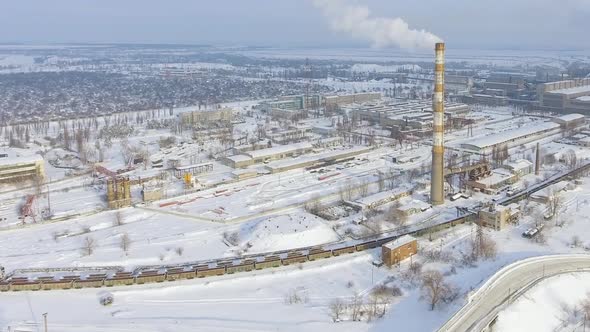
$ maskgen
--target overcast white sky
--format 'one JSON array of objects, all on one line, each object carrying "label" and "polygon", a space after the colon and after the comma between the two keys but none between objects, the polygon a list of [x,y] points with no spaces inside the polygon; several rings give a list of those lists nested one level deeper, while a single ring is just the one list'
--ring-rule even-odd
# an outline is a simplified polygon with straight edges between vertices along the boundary
[{"label": "overcast white sky", "polygon": [[[369,46],[370,42],[349,36],[346,32],[338,32],[330,30],[330,23],[313,4],[312,0],[0,0],[0,42],[32,42],[36,43],[75,42],[197,43],[233,44],[279,46]],[[374,16],[403,18],[413,28],[427,30],[443,38],[447,44],[464,48],[515,48],[590,49],[590,0],[347,0],[348,3],[366,5]]]}]

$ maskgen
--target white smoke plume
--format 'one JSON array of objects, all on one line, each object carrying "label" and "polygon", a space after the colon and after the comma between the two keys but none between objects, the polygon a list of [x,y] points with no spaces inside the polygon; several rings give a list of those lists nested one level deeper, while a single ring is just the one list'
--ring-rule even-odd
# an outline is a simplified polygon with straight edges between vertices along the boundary
[{"label": "white smoke plume", "polygon": [[427,31],[423,30],[410,29],[408,24],[402,18],[389,18],[371,17],[371,12],[366,6],[349,4],[344,0],[313,0],[315,6],[321,9],[323,13],[330,21],[332,29],[336,31],[348,33],[353,37],[362,39],[371,42],[373,47],[379,48],[384,47],[395,46],[408,49],[433,48],[435,43],[442,41],[439,37]]}]

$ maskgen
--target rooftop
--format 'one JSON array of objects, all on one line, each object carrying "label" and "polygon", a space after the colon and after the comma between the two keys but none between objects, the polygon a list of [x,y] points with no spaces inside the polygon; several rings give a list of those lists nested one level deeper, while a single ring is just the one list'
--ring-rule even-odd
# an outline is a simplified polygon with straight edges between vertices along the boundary
[{"label": "rooftop", "polygon": [[[571,113],[573,114],[568,114],[560,116],[554,118],[555,120],[559,120],[567,122],[578,120],[581,120],[585,118],[585,116],[581,114],[575,113]],[[590,101],[590,95],[588,98],[589,98]]]},{"label": "rooftop", "polygon": [[380,192],[372,195],[361,198],[356,200],[356,202],[361,203],[359,204],[369,205],[382,200],[387,199],[391,197],[396,196],[403,193],[409,192],[409,190],[405,188],[398,188],[393,190]]},{"label": "rooftop", "polygon": [[573,94],[588,93],[590,96],[590,85],[583,85],[585,86],[580,86],[571,88],[561,89],[550,91],[546,92],[548,93],[553,94],[575,95]]},{"label": "rooftop", "polygon": [[287,145],[281,145],[266,149],[257,150],[253,151],[249,151],[244,153],[254,159],[268,157],[279,154],[295,152],[301,150],[308,149],[312,149],[312,145],[308,142],[299,143]]},{"label": "rooftop", "polygon": [[495,133],[487,136],[472,139],[462,144],[463,145],[472,146],[480,149],[484,149],[502,143],[545,131],[560,128],[559,124],[552,122],[544,122],[540,123],[537,123],[524,126],[520,128],[513,129]]},{"label": "rooftop", "polygon": [[524,159],[519,159],[517,160],[505,163],[505,165],[504,166],[510,169],[516,170],[520,170],[525,169],[532,166],[534,164],[528,160]]},{"label": "rooftop", "polygon": [[8,155],[4,157],[0,157],[0,165],[10,165],[24,163],[32,163],[44,160],[41,156],[37,154],[33,154],[28,150],[8,148],[3,148],[5,149],[0,149],[0,155]]},{"label": "rooftop", "polygon": [[393,250],[411,242],[416,241],[416,238],[413,237],[409,235],[404,235],[400,237],[383,245],[385,247],[391,250]]}]

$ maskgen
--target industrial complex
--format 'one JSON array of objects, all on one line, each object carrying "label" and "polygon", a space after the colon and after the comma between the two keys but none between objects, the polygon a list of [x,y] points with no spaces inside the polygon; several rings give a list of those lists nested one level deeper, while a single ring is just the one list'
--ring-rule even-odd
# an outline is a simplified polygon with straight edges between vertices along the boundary
[{"label": "industrial complex", "polygon": [[[78,294],[106,322],[120,328],[119,321],[143,331],[149,324],[137,308],[153,304],[162,315],[196,330],[221,324],[229,330],[280,330],[286,326],[329,331],[337,324],[353,331],[402,319],[409,307],[429,317],[415,327],[408,323],[398,328],[419,331],[457,324],[452,313],[462,316],[471,303],[483,301],[476,289],[484,289],[494,273],[518,259],[560,251],[586,255],[590,233],[585,225],[590,187],[590,78],[585,77],[580,56],[570,61],[578,67],[563,69],[565,61],[546,56],[541,64],[520,55],[507,59],[491,55],[458,56],[453,44],[435,40],[425,54],[395,54],[384,51],[342,58],[320,55],[315,58],[284,57],[275,50],[199,48],[120,50],[113,46],[96,57],[86,48],[68,50],[79,55],[56,66],[40,56],[31,58],[33,79],[3,84],[25,99],[22,84],[49,103],[46,116],[15,117],[0,123],[0,298],[19,308],[31,298],[31,310],[39,311],[40,302]],[[57,77],[53,84],[64,84],[72,74],[79,80],[57,96],[39,92],[38,82],[49,72]],[[28,331],[29,318],[9,310],[0,312],[0,324],[19,327],[10,331]],[[130,101],[106,108],[89,92],[101,86],[113,95]],[[2,106],[16,115],[24,104],[39,114],[34,102],[11,103],[0,98]],[[116,77],[96,78],[125,68],[128,89]],[[176,313],[179,307],[194,306],[192,320]],[[271,306],[280,312],[281,325],[267,317]],[[201,312],[210,306],[218,309],[206,319]],[[252,320],[239,310],[253,305]],[[509,292],[496,298],[503,301],[519,294]],[[300,324],[308,314],[315,315],[306,326]],[[14,68],[0,66],[0,82],[4,72]],[[48,56],[54,51],[30,50]],[[439,299],[434,298],[437,285],[442,293]],[[69,317],[60,318],[66,328]],[[77,99],[87,92],[89,100]]]}]

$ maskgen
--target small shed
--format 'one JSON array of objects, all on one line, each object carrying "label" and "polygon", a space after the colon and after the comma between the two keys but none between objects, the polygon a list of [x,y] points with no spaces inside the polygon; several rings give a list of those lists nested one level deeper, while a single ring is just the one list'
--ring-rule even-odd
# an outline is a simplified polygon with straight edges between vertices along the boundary
[{"label": "small shed", "polygon": [[389,242],[382,245],[382,260],[384,264],[390,267],[401,262],[406,259],[417,253],[417,239],[409,235],[404,235],[394,240]]}]

